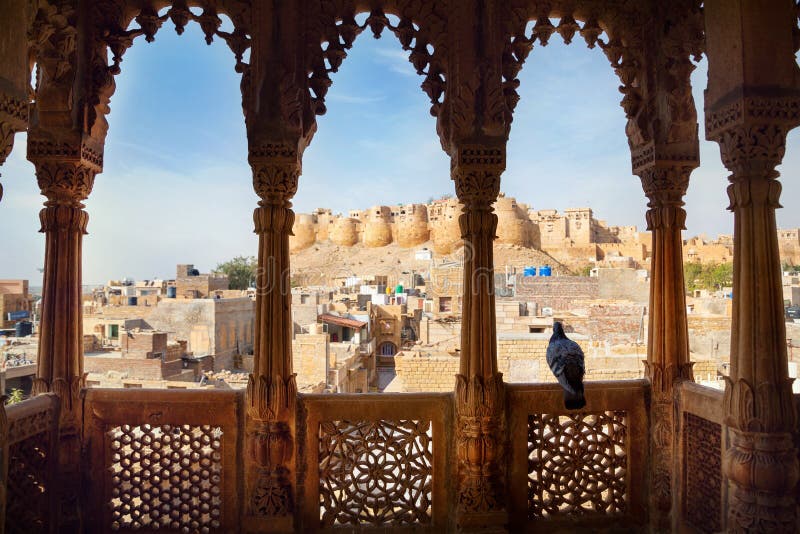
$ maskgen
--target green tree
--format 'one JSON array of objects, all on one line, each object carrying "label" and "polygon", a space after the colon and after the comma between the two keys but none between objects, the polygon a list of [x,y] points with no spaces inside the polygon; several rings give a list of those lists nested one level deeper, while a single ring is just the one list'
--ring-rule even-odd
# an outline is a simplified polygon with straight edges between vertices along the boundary
[{"label": "green tree", "polygon": [[686,287],[691,293],[698,288],[698,284],[700,281],[700,277],[702,270],[702,265],[698,262],[689,262],[684,264],[684,275]]},{"label": "green tree", "polygon": [[684,276],[687,290],[691,292],[697,289],[716,290],[732,286],[733,280],[733,267],[731,263],[711,264],[702,264],[698,262],[689,262],[684,264]]},{"label": "green tree", "polygon": [[715,289],[721,289],[724,287],[731,287],[733,284],[733,267],[732,263],[724,263],[711,266],[711,283]]},{"label": "green tree", "polygon": [[13,388],[6,399],[6,405],[10,405],[18,403],[24,401],[24,394],[22,389]]},{"label": "green tree", "polygon": [[238,256],[228,261],[217,265],[215,271],[228,275],[230,289],[245,289],[254,286],[257,266],[257,259],[254,257]]}]

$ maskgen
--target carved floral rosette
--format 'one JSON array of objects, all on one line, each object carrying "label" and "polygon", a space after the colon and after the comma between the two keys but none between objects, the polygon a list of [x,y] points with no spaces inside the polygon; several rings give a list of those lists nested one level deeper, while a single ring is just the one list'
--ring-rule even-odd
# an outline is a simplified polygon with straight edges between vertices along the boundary
[{"label": "carved floral rosette", "polygon": [[505,390],[501,372],[486,378],[476,376],[469,379],[462,375],[456,375],[456,446],[459,465],[459,487],[458,504],[462,514],[494,512],[505,510],[503,486],[498,459],[502,457],[504,445],[502,440],[504,424],[503,413],[505,398]]}]

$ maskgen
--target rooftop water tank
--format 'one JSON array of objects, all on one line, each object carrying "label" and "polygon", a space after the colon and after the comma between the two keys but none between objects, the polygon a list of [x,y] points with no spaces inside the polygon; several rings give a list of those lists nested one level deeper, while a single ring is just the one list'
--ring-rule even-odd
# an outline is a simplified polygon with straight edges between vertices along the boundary
[{"label": "rooftop water tank", "polygon": [[531,277],[536,276],[537,271],[536,267],[528,266],[529,267],[524,267],[523,274],[524,277]]},{"label": "rooftop water tank", "polygon": [[403,294],[404,292],[404,288],[402,284],[397,284],[396,288],[395,289],[395,294]]},{"label": "rooftop water tank", "polygon": [[15,324],[15,336],[19,338],[20,337],[26,337],[31,335],[33,326],[30,321],[21,321]]},{"label": "rooftop water tank", "polygon": [[550,266],[546,265],[545,266],[541,266],[539,269],[539,275],[542,276],[546,276],[548,277],[552,275],[552,271]]}]

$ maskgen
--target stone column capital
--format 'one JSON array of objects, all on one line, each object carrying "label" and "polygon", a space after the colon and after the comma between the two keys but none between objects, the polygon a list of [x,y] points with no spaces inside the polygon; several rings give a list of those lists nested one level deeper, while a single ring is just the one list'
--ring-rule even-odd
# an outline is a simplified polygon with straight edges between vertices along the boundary
[{"label": "stone column capital", "polygon": [[37,181],[42,194],[47,197],[46,206],[66,206],[78,208],[83,208],[83,201],[87,199],[92,190],[96,173],[96,168],[86,165],[82,162],[73,160],[38,160],[35,164]]},{"label": "stone column capital", "polygon": [[796,89],[789,90],[770,87],[740,86],[737,91],[740,96],[707,107],[705,116],[706,126],[706,139],[719,142],[723,164],[736,176],[760,176],[766,178],[778,177],[774,169],[782,160],[785,150],[786,137],[789,131],[800,124],[800,95]]},{"label": "stone column capital", "polygon": [[677,228],[678,230],[685,229],[686,212],[683,208],[684,203],[683,198],[688,188],[689,177],[695,166],[691,164],[675,163],[660,163],[638,170],[644,192],[648,199],[648,209],[646,216],[648,230]]},{"label": "stone column capital", "polygon": [[743,124],[739,124],[721,131],[715,139],[720,145],[722,163],[732,172],[731,181],[744,177],[771,179],[777,178],[779,174],[774,168],[782,162],[785,151],[786,137],[791,128],[788,124],[779,122],[748,122]]},{"label": "stone column capital", "polygon": [[500,193],[500,177],[505,168],[505,146],[477,145],[462,145],[458,149],[451,165],[451,177],[455,183],[455,187],[458,198],[465,206],[465,211],[472,208],[489,209]]},{"label": "stone column capital", "polygon": [[261,199],[259,202],[259,206],[274,205],[281,205],[287,208],[291,206],[290,200],[297,191],[299,177],[302,169],[297,150],[289,143],[271,143],[251,147],[248,159],[252,169],[254,189]]}]

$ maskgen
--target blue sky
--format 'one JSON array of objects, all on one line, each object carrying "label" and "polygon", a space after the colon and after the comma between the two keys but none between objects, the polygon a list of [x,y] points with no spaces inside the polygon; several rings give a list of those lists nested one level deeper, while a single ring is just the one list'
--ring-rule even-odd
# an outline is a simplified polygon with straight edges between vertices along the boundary
[{"label": "blue sky", "polygon": [[[177,37],[168,22],[150,45],[140,38],[124,57],[111,107],[104,172],[97,177],[87,208],[90,215],[89,232],[84,241],[84,283],[102,283],[111,278],[173,277],[176,263],[193,263],[204,272],[237,254],[256,255],[257,240],[252,231],[252,211],[257,201],[249,170],[238,77],[230,50],[220,41],[206,47],[197,24],[188,26],[183,36]],[[556,35],[546,48],[535,46],[521,74],[520,100],[511,133],[502,190],[537,209],[589,206],[610,224],[644,226],[645,198],[638,178],[631,174],[618,81],[600,49],[589,50],[580,39],[566,47]],[[453,192],[448,159],[441,149],[427,98],[419,87],[421,81],[394,37],[387,33],[377,41],[367,31],[361,35],[334,79],[326,100],[328,113],[319,119],[319,130],[305,155],[303,173],[294,205],[299,213],[326,206],[337,212],[379,204],[419,202]],[[45,240],[38,232],[38,212],[44,199],[38,192],[32,165],[25,159],[25,136],[18,134],[11,157],[0,170],[6,193],[0,205],[0,249],[3,259],[0,278],[26,278],[39,285]],[[716,143],[701,141],[701,167],[694,172],[686,199],[688,235],[732,233],[732,215],[725,210],[727,177]],[[782,227],[800,227],[798,170],[800,166],[800,134],[791,134],[781,171],[784,188],[777,223]],[[693,76],[695,99],[701,106],[706,73],[704,60]]]}]

